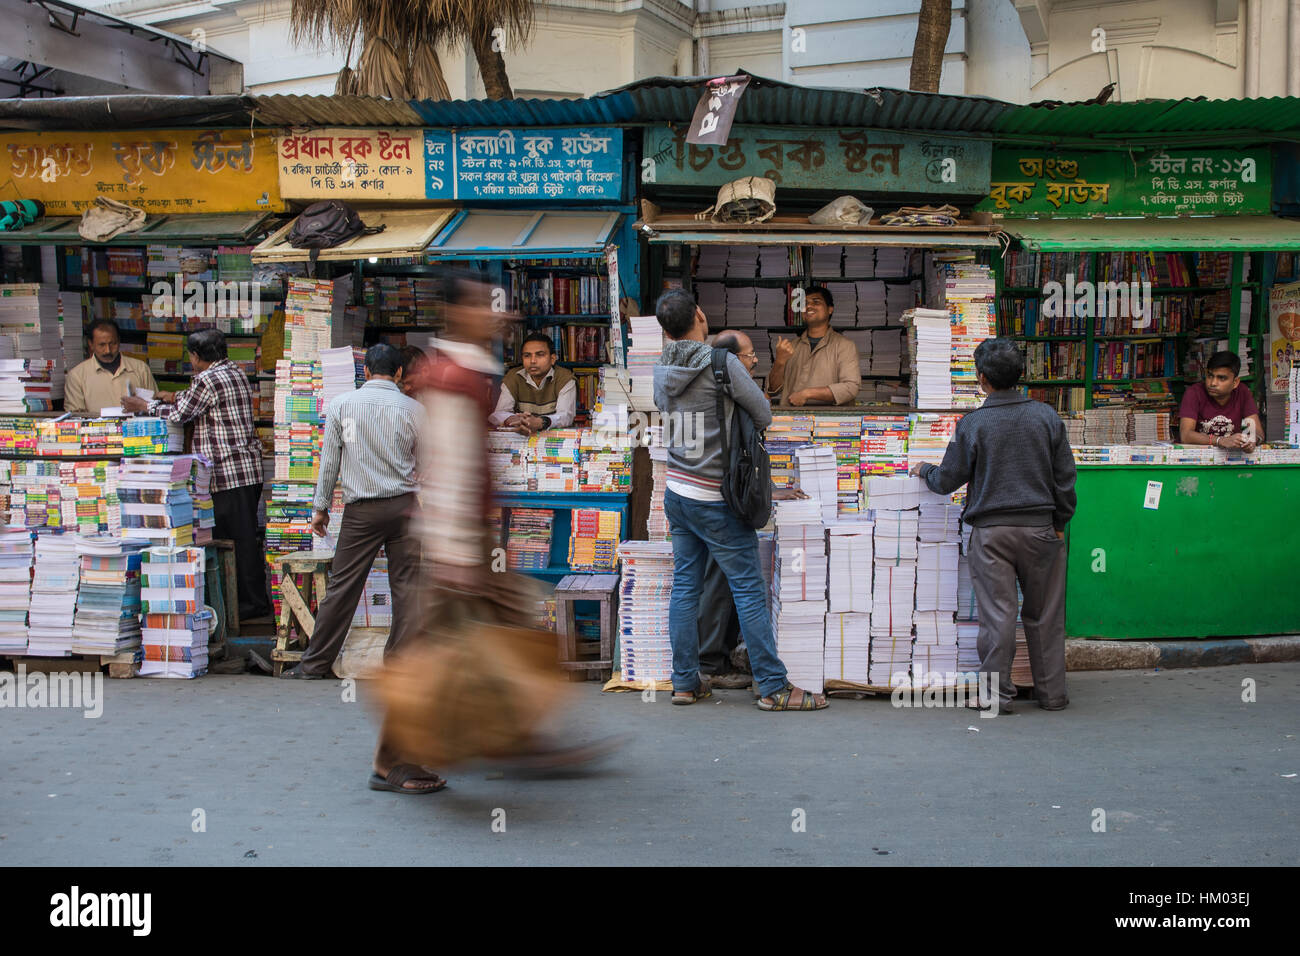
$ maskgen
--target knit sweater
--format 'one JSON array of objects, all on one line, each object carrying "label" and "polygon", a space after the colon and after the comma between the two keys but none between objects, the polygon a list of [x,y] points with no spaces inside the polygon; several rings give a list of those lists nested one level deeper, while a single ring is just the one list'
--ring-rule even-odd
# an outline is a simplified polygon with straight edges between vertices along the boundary
[{"label": "knit sweater", "polygon": [[921,474],[931,491],[946,495],[967,483],[967,502],[962,516],[965,522],[978,527],[1005,525],[1040,526],[1051,523],[1056,530],[1063,530],[1076,510],[1076,468],[1062,420],[1052,408],[1009,389],[990,394],[981,407],[962,416],[940,466],[926,465]]}]

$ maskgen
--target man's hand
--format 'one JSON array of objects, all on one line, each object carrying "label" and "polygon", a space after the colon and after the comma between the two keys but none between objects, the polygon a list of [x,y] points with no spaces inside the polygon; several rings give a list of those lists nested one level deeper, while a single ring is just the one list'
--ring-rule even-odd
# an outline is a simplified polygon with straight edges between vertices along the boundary
[{"label": "man's hand", "polygon": [[510,416],[503,422],[503,426],[512,428],[522,423],[527,417],[527,416],[521,413],[517,413]]},{"label": "man's hand", "polygon": [[134,413],[138,413],[147,411],[148,403],[145,399],[133,395],[123,396],[121,407],[126,411]]},{"label": "man's hand", "polygon": [[1239,433],[1235,433],[1230,435],[1221,437],[1218,443],[1219,447],[1231,449],[1243,448],[1245,444],[1245,438]]},{"label": "man's hand", "polygon": [[789,398],[789,404],[793,406],[801,407],[805,405],[807,400],[807,390],[800,390],[791,394]]},{"label": "man's hand", "polygon": [[313,514],[311,522],[311,528],[314,535],[323,537],[327,534],[329,523],[329,512],[316,510]]},{"label": "man's hand", "polygon": [[1056,533],[1058,539],[1063,540],[1064,536],[1064,530],[1057,530]]},{"label": "man's hand", "polygon": [[533,433],[526,422],[520,422],[509,429],[524,437],[530,437]]},{"label": "man's hand", "polygon": [[908,474],[913,477],[920,477],[922,473],[925,463],[923,462],[917,462],[910,467]]},{"label": "man's hand", "polygon": [[525,423],[533,432],[537,432],[543,430],[544,422],[541,416],[533,415],[525,416]]},{"label": "man's hand", "polygon": [[793,355],[794,347],[793,343],[790,339],[784,338],[777,339],[773,363],[777,367],[783,367]]},{"label": "man's hand", "polygon": [[165,404],[175,405],[179,392],[167,391],[160,391],[155,393],[155,399]]}]

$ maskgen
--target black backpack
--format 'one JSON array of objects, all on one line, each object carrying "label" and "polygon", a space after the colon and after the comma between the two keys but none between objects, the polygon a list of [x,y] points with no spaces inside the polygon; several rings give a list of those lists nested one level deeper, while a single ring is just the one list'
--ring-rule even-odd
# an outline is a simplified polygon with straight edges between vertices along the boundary
[{"label": "black backpack", "polygon": [[769,455],[763,443],[763,435],[748,412],[734,401],[730,436],[726,424],[723,395],[731,393],[726,350],[714,348],[712,354],[712,368],[716,389],[716,408],[722,442],[724,472],[721,489],[725,502],[738,517],[752,528],[759,529],[768,523],[772,510],[771,484]]},{"label": "black backpack", "polygon": [[366,227],[357,212],[345,203],[337,200],[329,200],[312,204],[301,213],[290,230],[287,242],[295,248],[313,249],[312,261],[320,250],[332,248],[358,235],[376,234],[384,230],[384,226]]}]

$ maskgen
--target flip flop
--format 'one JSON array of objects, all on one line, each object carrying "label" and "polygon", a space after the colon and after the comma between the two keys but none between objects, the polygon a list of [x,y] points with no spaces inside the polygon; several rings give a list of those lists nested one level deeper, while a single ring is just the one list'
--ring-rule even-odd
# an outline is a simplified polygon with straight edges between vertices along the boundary
[{"label": "flip flop", "polygon": [[[368,783],[370,789],[375,790],[417,795],[437,792],[447,787],[447,781],[431,771],[414,764],[402,763],[393,766],[385,778],[376,772],[371,774]],[[414,780],[437,780],[437,786],[416,789],[403,787],[405,783]]]}]

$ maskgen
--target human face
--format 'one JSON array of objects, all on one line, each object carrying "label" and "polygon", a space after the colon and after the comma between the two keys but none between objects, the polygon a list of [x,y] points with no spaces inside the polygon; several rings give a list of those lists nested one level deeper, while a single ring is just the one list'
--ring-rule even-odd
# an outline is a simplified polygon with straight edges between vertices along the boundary
[{"label": "human face", "polygon": [[805,319],[807,326],[811,329],[823,329],[829,325],[832,310],[820,293],[813,293],[806,296],[805,303]]},{"label": "human face", "polygon": [[477,345],[488,350],[504,330],[504,323],[508,316],[491,308],[491,290],[486,284],[472,280],[458,280],[472,283],[473,288],[467,291],[461,303],[447,305],[445,312],[446,335],[451,339]]},{"label": "human face", "polygon": [[120,345],[118,337],[111,329],[97,328],[92,335],[91,344],[91,351],[101,363],[111,365],[118,357]]},{"label": "human face", "polygon": [[1226,404],[1232,393],[1240,382],[1239,377],[1233,374],[1230,368],[1223,367],[1207,369],[1205,383],[1206,389],[1210,396],[1219,404]]},{"label": "human face", "polygon": [[521,355],[522,364],[527,374],[535,381],[542,379],[555,365],[558,357],[547,345],[539,342],[526,342],[523,347]]},{"label": "human face", "polygon": [[738,355],[739,359],[751,376],[758,362],[757,356],[752,341],[746,336],[738,334],[737,338],[740,348]]}]

